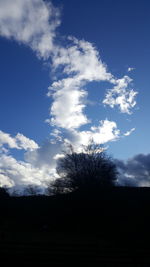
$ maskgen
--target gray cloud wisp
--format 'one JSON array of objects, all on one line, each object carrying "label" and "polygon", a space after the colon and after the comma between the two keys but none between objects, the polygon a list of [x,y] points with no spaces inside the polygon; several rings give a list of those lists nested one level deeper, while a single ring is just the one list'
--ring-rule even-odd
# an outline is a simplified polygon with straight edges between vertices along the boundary
[{"label": "gray cloud wisp", "polygon": [[144,155],[146,154],[139,154],[128,160],[126,161],[116,160],[116,163],[120,172],[120,177],[119,184],[124,185],[128,185],[145,187],[150,186],[150,154]]}]

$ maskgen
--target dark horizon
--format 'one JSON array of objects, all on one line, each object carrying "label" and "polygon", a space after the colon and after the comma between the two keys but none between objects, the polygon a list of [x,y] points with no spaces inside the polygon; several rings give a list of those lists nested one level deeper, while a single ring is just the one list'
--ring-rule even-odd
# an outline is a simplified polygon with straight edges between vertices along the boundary
[{"label": "dark horizon", "polygon": [[55,266],[63,266],[60,264],[76,264],[82,262],[88,266],[98,266],[95,264],[101,264],[101,266],[112,266],[119,264],[118,266],[149,266],[150,262],[150,248],[149,244],[150,232],[150,217],[149,213],[150,201],[150,188],[142,188],[113,187],[111,188],[103,188],[96,193],[89,195],[89,192],[75,192],[53,196],[24,196],[20,197],[0,196],[0,208],[1,212],[0,231],[0,254],[2,264],[16,261],[17,263],[21,260],[23,264],[29,264],[29,261],[34,266],[47,266],[51,263]]}]

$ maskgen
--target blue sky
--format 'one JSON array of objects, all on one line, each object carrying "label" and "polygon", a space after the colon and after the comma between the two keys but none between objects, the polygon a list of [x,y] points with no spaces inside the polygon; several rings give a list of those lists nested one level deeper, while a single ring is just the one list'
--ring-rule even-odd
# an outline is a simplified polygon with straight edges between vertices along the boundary
[{"label": "blue sky", "polygon": [[[84,1],[76,0],[53,0],[53,5],[48,5],[51,1],[33,0],[29,1],[19,0],[12,1],[8,0],[0,0],[0,86],[1,90],[0,105],[0,125],[1,135],[0,143],[2,162],[0,166],[0,173],[3,180],[10,179],[16,184],[29,183],[31,178],[25,179],[32,174],[42,165],[44,178],[33,177],[32,181],[39,185],[42,179],[49,179],[47,166],[49,161],[53,163],[50,169],[55,170],[54,158],[61,154],[64,142],[70,142],[78,149],[88,138],[92,137],[109,146],[108,151],[113,157],[126,160],[140,153],[149,154],[149,134],[150,130],[149,117],[149,105],[150,93],[149,89],[150,79],[149,71],[150,67],[150,36],[149,32],[150,24],[150,3],[146,0],[142,1],[96,0],[88,0]],[[115,104],[111,108],[110,98],[105,101],[108,90],[118,86],[120,78],[125,83],[125,77],[129,77],[133,80],[128,81],[123,93],[123,86],[119,87],[119,96],[123,96],[127,90],[126,100],[133,89],[135,94],[132,98],[132,103],[126,110],[117,103],[118,99],[114,98]],[[4,159],[8,161],[8,156],[10,161],[14,161],[12,172],[8,172]],[[23,13],[25,8],[31,11],[32,3],[36,11],[27,15]],[[18,172],[21,167],[32,169],[31,173],[27,170],[25,174]],[[70,115],[62,115],[65,102],[65,110],[70,106]],[[14,178],[13,174],[14,170],[23,178],[18,182],[18,178]],[[49,86],[52,86],[51,98],[47,96]],[[52,132],[55,144],[50,146]],[[23,20],[25,24],[25,31],[23,36],[22,31]],[[71,84],[66,91],[65,87],[72,78]],[[75,117],[71,109],[71,105],[74,105]],[[47,158],[42,164],[41,157]],[[39,25],[36,21],[40,17],[41,21]],[[82,54],[87,56],[80,61]],[[61,90],[61,98],[57,93]],[[49,149],[45,149],[47,141]],[[60,87],[54,82],[60,82]],[[96,74],[92,73],[94,67]],[[21,137],[17,137],[18,132]]]}]

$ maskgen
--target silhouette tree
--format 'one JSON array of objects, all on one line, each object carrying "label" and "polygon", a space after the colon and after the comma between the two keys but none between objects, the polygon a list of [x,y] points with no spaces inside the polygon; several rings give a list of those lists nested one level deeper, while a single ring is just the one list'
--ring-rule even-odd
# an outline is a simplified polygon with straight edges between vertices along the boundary
[{"label": "silhouette tree", "polygon": [[3,187],[0,187],[0,198],[5,198],[9,197],[9,194],[7,188]]},{"label": "silhouette tree", "polygon": [[111,157],[106,155],[103,147],[99,145],[95,145],[92,141],[88,146],[82,148],[84,149],[79,153],[75,152],[72,146],[70,146],[70,151],[65,153],[63,157],[58,160],[57,168],[57,172],[61,178],[56,179],[52,184],[52,187],[55,193],[62,193],[77,190],[87,190],[98,189],[99,187],[114,186],[115,182],[117,179],[117,170],[116,166]]}]

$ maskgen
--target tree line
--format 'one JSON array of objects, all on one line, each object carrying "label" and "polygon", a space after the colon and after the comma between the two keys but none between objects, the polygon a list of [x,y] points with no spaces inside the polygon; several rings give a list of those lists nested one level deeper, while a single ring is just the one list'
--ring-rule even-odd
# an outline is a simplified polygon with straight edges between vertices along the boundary
[{"label": "tree line", "polygon": [[[77,191],[86,191],[90,190],[91,191],[98,190],[98,188],[107,187],[111,187],[116,185],[118,174],[117,168],[113,160],[106,152],[103,146],[94,144],[92,141],[88,145],[83,147],[82,151],[78,152],[74,150],[73,146],[70,145],[67,150],[64,152],[62,157],[57,160],[57,164],[56,171],[59,176],[59,178],[50,181],[46,190],[46,194],[51,195],[56,194],[60,194]],[[33,185],[28,185],[24,190],[23,195],[38,195],[38,188]],[[13,194],[17,196],[17,192],[15,190]]]}]

